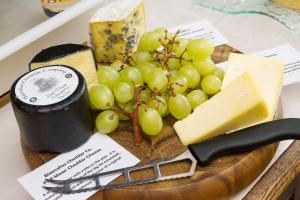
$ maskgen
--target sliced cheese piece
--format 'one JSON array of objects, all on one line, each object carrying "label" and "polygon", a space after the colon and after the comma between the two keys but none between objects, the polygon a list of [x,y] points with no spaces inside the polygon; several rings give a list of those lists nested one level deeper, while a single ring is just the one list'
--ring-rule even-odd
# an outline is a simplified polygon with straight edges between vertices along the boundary
[{"label": "sliced cheese piece", "polygon": [[[283,63],[280,61],[265,57],[257,55],[247,55],[231,53],[229,58],[224,79],[222,84],[222,88],[226,88],[231,82],[239,76],[246,71],[249,71],[256,83],[259,85],[259,89],[268,107],[268,116],[255,124],[272,120],[274,117],[282,87],[283,81]],[[250,124],[247,126],[254,125],[254,124]]]},{"label": "sliced cheese piece", "polygon": [[30,70],[31,70],[45,66],[52,65],[65,65],[70,66],[78,70],[84,77],[86,81],[88,86],[95,84],[98,84],[98,81],[96,73],[97,68],[93,53],[90,47],[84,45],[74,44],[63,44],[61,45],[53,46],[43,50],[36,55],[32,60],[29,65]]},{"label": "sliced cheese piece", "polygon": [[265,118],[268,114],[268,109],[265,101],[256,83],[249,72],[245,72],[229,84],[225,88],[210,99],[194,110],[194,112],[184,119],[176,122],[174,128],[180,139],[183,144],[187,145],[198,142],[207,138],[224,133],[255,122]]},{"label": "sliced cheese piece", "polygon": [[89,25],[91,41],[95,54],[97,62],[112,62],[117,59],[121,59],[123,54],[126,52],[135,50],[136,45],[140,37],[144,32],[146,27],[145,23],[144,10],[144,4],[143,0],[117,0],[101,8],[93,14],[90,20]]}]

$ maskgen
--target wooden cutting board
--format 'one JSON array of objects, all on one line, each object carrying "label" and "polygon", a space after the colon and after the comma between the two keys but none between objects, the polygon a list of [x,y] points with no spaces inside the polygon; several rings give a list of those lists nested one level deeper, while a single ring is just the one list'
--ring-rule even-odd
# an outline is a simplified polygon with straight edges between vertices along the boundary
[{"label": "wooden cutting board", "polygon": [[[195,174],[191,177],[165,181],[135,186],[125,187],[98,192],[91,197],[90,200],[120,200],[118,199],[126,200],[145,199],[147,200],[160,199],[208,200],[213,199],[225,199],[238,192],[250,184],[266,167],[272,158],[277,148],[277,144],[273,144],[262,148],[257,149],[251,152],[227,156],[218,159],[214,161],[209,165],[205,167],[197,166]],[[171,116],[164,120],[164,126],[162,132],[152,145],[145,139],[140,146],[135,146],[133,142],[133,137],[131,123],[127,122],[122,122],[119,127],[114,133],[110,134],[112,138],[140,159],[143,164],[152,160],[171,157],[179,154],[186,150],[186,147],[182,145],[172,127],[175,121]],[[24,143],[21,139],[23,153],[31,169],[35,169],[59,154],[50,153],[39,153],[31,151]],[[240,52],[226,44],[216,47],[213,57],[214,62],[218,63],[226,61],[230,52]],[[165,166],[163,171],[170,175],[180,171],[184,171],[189,167],[189,163],[185,162],[170,166]],[[147,171],[140,174],[135,174],[135,178],[147,177],[147,173],[152,173]],[[280,108],[277,111],[276,118],[282,118],[282,112]]]}]

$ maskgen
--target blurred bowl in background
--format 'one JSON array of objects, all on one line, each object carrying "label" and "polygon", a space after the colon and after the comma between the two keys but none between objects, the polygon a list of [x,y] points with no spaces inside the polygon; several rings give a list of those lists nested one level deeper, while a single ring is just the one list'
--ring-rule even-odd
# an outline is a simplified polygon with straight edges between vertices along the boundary
[{"label": "blurred bowl in background", "polygon": [[42,6],[46,15],[50,17],[51,17],[57,14],[78,2],[80,0],[41,0]]}]

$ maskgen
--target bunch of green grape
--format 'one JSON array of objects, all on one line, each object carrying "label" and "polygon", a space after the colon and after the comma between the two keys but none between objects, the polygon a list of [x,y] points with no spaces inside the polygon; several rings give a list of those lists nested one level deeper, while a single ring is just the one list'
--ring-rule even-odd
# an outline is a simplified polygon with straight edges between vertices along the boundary
[{"label": "bunch of green grape", "polygon": [[[171,34],[162,28],[158,28],[150,32],[147,32],[142,35],[137,47],[137,51],[133,52],[126,61],[117,60],[109,66],[100,66],[97,73],[99,84],[92,87],[89,91],[91,103],[93,108],[101,110],[100,114],[96,117],[96,126],[100,132],[105,133],[113,132],[118,126],[120,120],[130,120],[131,116],[125,113],[132,113],[134,109],[138,109],[138,123],[143,132],[149,135],[155,135],[159,134],[163,126],[163,118],[170,115],[177,119],[182,119],[186,117],[197,107],[206,101],[220,90],[224,75],[224,71],[220,68],[216,67],[211,59],[211,55],[214,51],[214,47],[209,41],[202,39],[192,39],[190,40],[178,38],[177,34]],[[135,94],[137,86],[139,89],[138,94]],[[134,101],[134,95],[137,95],[137,101]]]}]

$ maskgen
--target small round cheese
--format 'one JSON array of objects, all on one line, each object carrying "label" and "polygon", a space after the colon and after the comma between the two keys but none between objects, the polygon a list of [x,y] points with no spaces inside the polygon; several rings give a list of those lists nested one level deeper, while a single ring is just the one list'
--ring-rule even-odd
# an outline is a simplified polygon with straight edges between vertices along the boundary
[{"label": "small round cheese", "polygon": [[22,138],[30,149],[34,151],[66,152],[77,147],[86,141],[92,135],[92,120],[86,84],[82,75],[76,70],[68,66],[58,65],[48,66],[36,69],[23,75],[15,81],[11,88],[11,101],[13,108],[20,130]]}]

